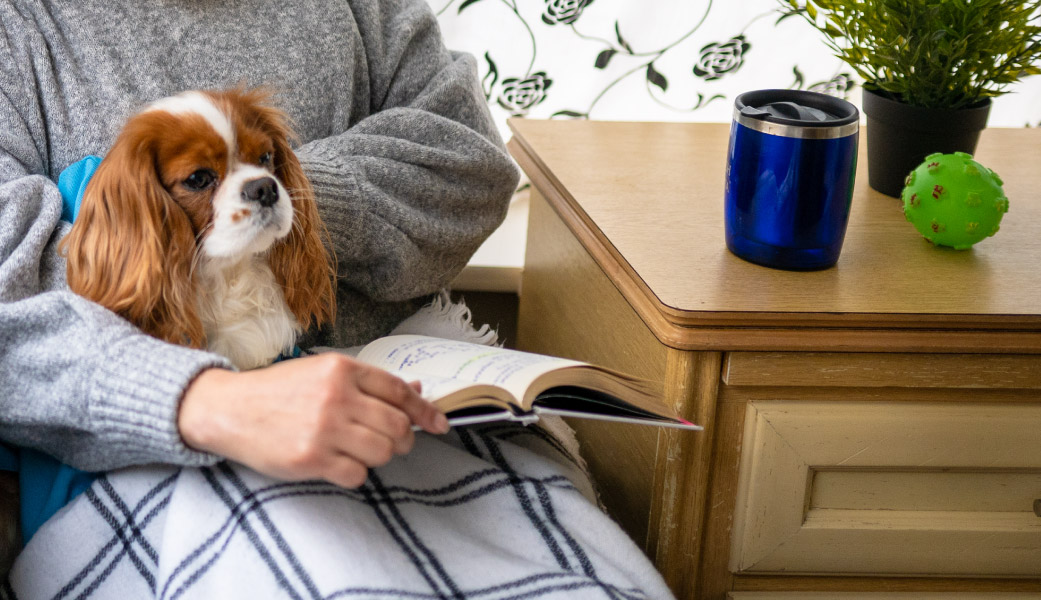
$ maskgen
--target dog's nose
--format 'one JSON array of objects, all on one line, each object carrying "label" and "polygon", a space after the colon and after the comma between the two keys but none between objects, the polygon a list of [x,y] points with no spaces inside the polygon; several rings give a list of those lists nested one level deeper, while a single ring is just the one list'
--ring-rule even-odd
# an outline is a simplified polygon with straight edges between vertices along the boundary
[{"label": "dog's nose", "polygon": [[244,184],[242,190],[242,198],[248,202],[256,202],[265,207],[269,207],[275,204],[278,199],[278,192],[277,185],[274,179],[270,177],[264,177],[262,178],[250,181]]}]

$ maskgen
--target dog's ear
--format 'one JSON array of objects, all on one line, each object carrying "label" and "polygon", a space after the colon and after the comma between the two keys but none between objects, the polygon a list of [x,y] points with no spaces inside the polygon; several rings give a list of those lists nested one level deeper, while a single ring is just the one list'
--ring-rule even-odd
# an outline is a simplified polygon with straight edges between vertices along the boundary
[{"label": "dog's ear", "polygon": [[271,249],[270,266],[283,290],[287,304],[299,323],[305,328],[331,323],[335,317],[335,259],[329,246],[323,245],[323,238],[328,239],[328,234],[321,221],[313,190],[290,144],[294,136],[285,114],[260,102],[256,104],[260,121],[275,143],[274,163],[275,173],[291,196],[294,216],[291,232]]},{"label": "dog's ear", "polygon": [[119,314],[149,334],[169,342],[201,348],[205,346],[205,333],[197,314],[192,282],[192,262],[197,246],[189,218],[163,187],[156,172],[156,141],[169,124],[163,122],[164,113],[143,113],[130,120],[88,184],[78,215],[68,236],[61,241],[60,249],[67,257],[67,278],[71,290]]}]

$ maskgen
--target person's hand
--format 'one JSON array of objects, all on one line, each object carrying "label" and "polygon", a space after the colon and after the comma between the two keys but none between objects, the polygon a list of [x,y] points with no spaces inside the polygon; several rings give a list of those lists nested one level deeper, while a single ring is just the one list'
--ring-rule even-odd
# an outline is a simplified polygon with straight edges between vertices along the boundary
[{"label": "person's hand", "polygon": [[418,395],[416,388],[384,371],[339,354],[332,353],[281,362],[266,368],[239,373],[216,368],[203,371],[187,388],[178,413],[178,428],[188,446],[227,457],[268,475],[285,480],[323,479],[344,487],[358,487],[366,481],[368,468],[386,464],[394,455],[408,453],[414,442],[412,423],[431,433],[445,433],[449,427],[444,415]]}]

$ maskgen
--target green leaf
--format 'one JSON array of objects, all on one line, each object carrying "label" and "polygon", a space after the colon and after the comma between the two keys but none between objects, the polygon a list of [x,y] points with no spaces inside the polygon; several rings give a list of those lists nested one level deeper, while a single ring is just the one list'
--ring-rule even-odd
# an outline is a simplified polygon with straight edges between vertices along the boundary
[{"label": "green leaf", "polygon": [[595,61],[594,67],[598,69],[604,69],[608,64],[610,60],[617,52],[616,50],[612,49],[608,49],[599,53]]},{"label": "green leaf", "polygon": [[628,53],[632,54],[633,50],[632,49],[622,36],[620,30],[619,23],[616,19],[615,28],[616,36],[620,46],[625,49]]},{"label": "green leaf", "polygon": [[647,66],[646,75],[648,82],[657,86],[663,91],[667,91],[668,83],[665,77],[654,68],[653,63],[649,63]]},{"label": "green leaf", "polygon": [[725,96],[721,94],[716,94],[712,96],[706,100],[705,96],[701,93],[697,93],[698,99],[697,104],[693,107],[693,111],[694,110],[701,108],[707,105],[715,100],[725,98]]},{"label": "green leaf", "polygon": [[499,74],[498,69],[496,64],[490,55],[490,52],[486,52],[484,56],[488,64],[489,69],[487,74],[482,80],[482,86],[484,89],[486,99],[490,100],[495,83],[498,81]]},{"label": "green leaf", "polygon": [[575,111],[567,110],[563,110],[555,112],[551,116],[551,118],[559,116],[569,117],[574,118],[588,118],[588,114]]},{"label": "green leaf", "polygon": [[782,12],[781,16],[775,21],[775,26],[785,20],[791,17],[802,15],[801,11],[793,10],[791,11],[786,11]]},{"label": "green leaf", "polygon": [[795,78],[791,87],[793,89],[802,89],[805,83],[805,79],[803,74],[797,66],[793,66],[793,73]]}]

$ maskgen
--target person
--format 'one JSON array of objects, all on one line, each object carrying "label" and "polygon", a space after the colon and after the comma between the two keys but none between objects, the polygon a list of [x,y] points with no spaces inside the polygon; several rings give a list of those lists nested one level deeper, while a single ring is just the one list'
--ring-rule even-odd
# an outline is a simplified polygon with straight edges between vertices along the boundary
[{"label": "person", "polygon": [[59,226],[61,201],[54,180],[63,168],[89,154],[103,155],[128,116],[148,102],[189,89],[260,85],[276,89],[276,100],[293,120],[302,143],[296,151],[313,184],[339,265],[338,313],[335,326],[310,335],[306,343],[347,347],[373,339],[416,310],[432,294],[450,282],[482,240],[500,223],[518,177],[492,124],[474,76],[473,58],[445,51],[434,19],[422,3],[408,0],[292,3],[268,1],[181,3],[0,0],[0,331],[0,436],[7,442],[39,449],[80,470],[103,471],[142,463],[209,465],[226,456],[283,479],[320,478],[352,487],[363,482],[367,468],[390,459],[385,453],[370,456],[371,434],[387,439],[397,454],[408,450],[412,437],[409,421],[443,432],[444,419],[401,382],[339,356],[310,357],[254,372],[237,373],[219,356],[159,342],[64,289],[64,266],[54,247],[68,226]]},{"label": "person", "polygon": [[[448,425],[412,388],[390,375],[334,353],[296,359],[248,372],[235,372],[221,356],[152,339],[108,311],[67,291],[57,243],[67,232],[55,179],[64,168],[87,155],[104,155],[127,117],[149,102],[186,90],[261,85],[276,90],[275,101],[292,119],[301,141],[295,150],[314,188],[338,263],[336,324],[305,335],[299,346],[355,346],[386,333],[451,281],[485,237],[501,222],[519,177],[492,122],[472,57],[445,49],[434,16],[423,0],[267,0],[142,2],[123,0],[0,0],[0,440],[37,450],[84,471],[109,472],[41,529],[14,567],[18,596],[65,595],[80,584],[83,598],[114,585],[106,597],[135,597],[131,586],[162,597],[230,597],[228,585],[261,584],[250,569],[274,574],[273,588],[297,598],[296,588],[315,593],[314,577],[298,561],[311,550],[318,562],[349,552],[351,559],[317,571],[342,576],[357,562],[361,581],[369,581],[391,554],[387,549],[366,553],[354,544],[329,550],[328,527],[340,522],[344,538],[383,524],[383,540],[417,570],[415,586],[429,586],[433,597],[462,597],[458,581],[430,553],[430,538],[449,543],[490,529],[467,502],[515,493],[518,504],[507,512],[498,501],[480,509],[507,529],[466,546],[466,555],[503,561],[513,556],[508,541],[524,533],[546,548],[527,557],[532,567],[504,585],[501,569],[464,569],[466,577],[493,577],[482,590],[542,585],[531,597],[589,587],[615,597],[668,595],[658,576],[631,542],[597,510],[590,492],[539,461],[526,472],[513,459],[521,450],[486,432],[462,432],[448,445],[421,435],[424,451],[393,462],[417,443],[410,424],[437,434]],[[319,507],[287,509],[280,518],[260,508],[262,494],[289,489],[279,481],[326,480],[338,488],[305,483],[281,496],[342,497],[372,509],[324,516]],[[231,527],[244,540],[263,560],[227,568],[234,579],[200,587],[222,563],[213,556],[192,572],[187,566]],[[406,524],[393,494],[411,493],[410,506],[430,505],[431,494],[464,489],[493,475],[501,479],[439,506],[461,506],[457,521],[421,515]],[[212,516],[214,534],[187,544],[176,569],[164,562],[183,535],[205,530]],[[474,458],[449,485],[433,479],[423,489],[408,486]],[[99,513],[116,532],[72,526]],[[264,548],[247,515],[257,515],[275,550]],[[582,535],[559,523],[574,510],[581,515]],[[291,524],[299,543],[290,543],[271,519]],[[415,531],[448,523],[421,544]],[[415,593],[388,583],[381,598]],[[112,558],[95,579],[84,574]],[[637,574],[608,584],[612,572]],[[188,583],[170,587],[177,576],[190,572]],[[249,590],[242,597],[267,597],[270,591]],[[135,574],[111,584],[122,567]],[[526,431],[556,449],[557,441]],[[551,502],[559,493],[567,496],[568,505]],[[603,557],[597,547],[621,549]],[[105,553],[122,543],[116,559]]]}]

